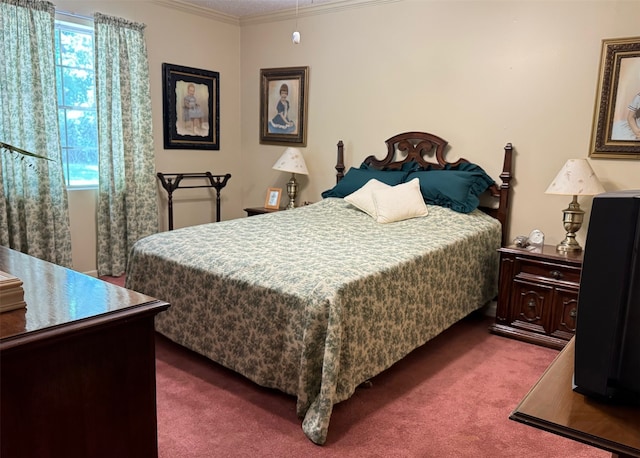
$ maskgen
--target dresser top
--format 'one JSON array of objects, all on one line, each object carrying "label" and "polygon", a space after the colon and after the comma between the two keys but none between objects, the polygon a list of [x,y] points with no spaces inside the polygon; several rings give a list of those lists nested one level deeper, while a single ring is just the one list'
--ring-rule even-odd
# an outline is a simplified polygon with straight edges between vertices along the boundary
[{"label": "dresser top", "polygon": [[87,325],[108,319],[113,319],[154,309],[153,314],[167,308],[168,304],[146,295],[117,286],[87,275],[36,258],[0,245],[0,270],[19,278],[23,283],[25,308],[0,313],[0,341],[36,333],[50,331],[70,324]]}]

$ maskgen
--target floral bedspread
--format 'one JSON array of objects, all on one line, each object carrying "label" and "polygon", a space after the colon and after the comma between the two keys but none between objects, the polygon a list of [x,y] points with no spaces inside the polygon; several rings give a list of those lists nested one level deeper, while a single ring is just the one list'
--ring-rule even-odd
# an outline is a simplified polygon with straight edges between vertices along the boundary
[{"label": "floral bedspread", "polygon": [[338,198],[327,198],[317,203],[292,210],[191,227],[155,234],[135,243],[127,271],[127,287],[171,303],[171,308],[156,317],[156,330],[178,343],[244,375],[258,384],[297,396],[297,410],[306,436],[317,444],[325,443],[333,405],[350,397],[358,385],[374,376],[497,295],[498,253],[501,224],[478,210],[466,215],[441,207],[429,206],[429,216],[383,225]]}]

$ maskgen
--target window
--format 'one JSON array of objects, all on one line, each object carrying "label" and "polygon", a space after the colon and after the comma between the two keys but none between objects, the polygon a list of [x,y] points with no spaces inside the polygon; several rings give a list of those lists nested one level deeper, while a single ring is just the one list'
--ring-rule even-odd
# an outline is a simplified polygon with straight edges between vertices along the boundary
[{"label": "window", "polygon": [[92,27],[60,21],[55,22],[55,48],[58,112],[63,169],[67,188],[98,187],[98,148],[94,53],[94,39]]}]

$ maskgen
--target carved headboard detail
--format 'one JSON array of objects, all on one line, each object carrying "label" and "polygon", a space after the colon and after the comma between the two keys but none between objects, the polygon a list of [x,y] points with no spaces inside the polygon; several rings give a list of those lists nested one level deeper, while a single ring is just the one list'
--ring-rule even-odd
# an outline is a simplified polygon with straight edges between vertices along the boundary
[{"label": "carved headboard detail", "polygon": [[[471,162],[466,159],[461,158],[454,162],[448,162],[444,157],[447,141],[435,135],[424,132],[406,132],[394,136],[386,140],[387,154],[383,159],[378,159],[373,155],[368,156],[363,162],[376,168],[383,169],[399,169],[407,162],[415,161],[425,168],[429,167],[443,170],[446,166],[455,167],[460,164]],[[506,245],[508,241],[508,229],[510,202],[510,182],[513,177],[512,170],[513,146],[508,142],[504,148],[503,168],[500,175],[501,185],[494,184],[487,191],[496,205],[480,206],[481,210],[499,220],[502,225],[502,245]],[[344,176],[344,143],[340,140],[337,145],[336,179],[338,183]]]}]

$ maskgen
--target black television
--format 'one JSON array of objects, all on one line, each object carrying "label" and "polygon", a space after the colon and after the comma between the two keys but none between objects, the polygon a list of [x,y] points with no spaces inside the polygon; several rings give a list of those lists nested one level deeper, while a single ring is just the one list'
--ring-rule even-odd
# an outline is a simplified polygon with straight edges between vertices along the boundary
[{"label": "black television", "polygon": [[640,404],[640,189],[602,193],[594,197],[585,245],[578,301],[578,313],[576,325],[573,390],[587,396],[607,402]]}]

